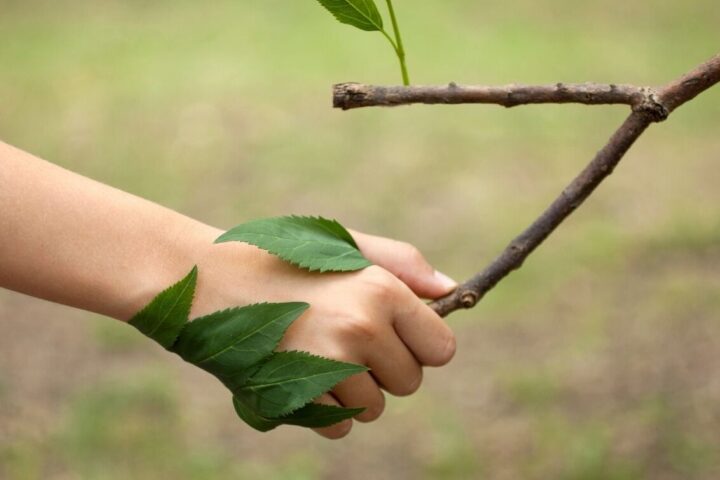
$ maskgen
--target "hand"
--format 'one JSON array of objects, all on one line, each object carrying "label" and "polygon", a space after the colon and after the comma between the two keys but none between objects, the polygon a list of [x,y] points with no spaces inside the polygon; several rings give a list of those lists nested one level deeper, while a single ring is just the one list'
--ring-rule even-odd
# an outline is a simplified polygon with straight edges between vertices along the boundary
[{"label": "hand", "polygon": [[[362,252],[375,265],[362,271],[351,273],[312,273],[301,270],[255,247],[240,243],[212,245],[198,263],[200,273],[193,317],[231,306],[262,302],[306,301],[312,307],[291,326],[280,345],[280,350],[302,350],[330,358],[370,366],[371,372],[353,376],[319,399],[320,403],[350,407],[366,407],[366,411],[356,417],[357,421],[368,422],[377,419],[383,411],[385,402],[382,390],[401,396],[414,393],[422,382],[422,366],[441,366],[450,361],[455,351],[455,339],[450,327],[419,298],[435,298],[449,293],[457,284],[433,269],[415,247],[405,243],[355,232],[351,232]],[[353,422],[349,421],[315,431],[328,438],[341,438],[350,432]]]},{"label": "hand", "polygon": [[[456,284],[433,270],[414,247],[407,244],[353,232],[361,251],[376,265],[359,272],[342,274],[321,274],[302,271],[250,245],[238,243],[212,244],[223,232],[148,201],[84,178],[0,142],[0,286],[126,321],[169,285],[178,281],[196,264],[200,270],[192,315],[196,317],[230,307],[262,302],[306,301],[312,307],[291,326],[279,348],[302,350],[331,358],[368,365],[373,371],[350,378],[318,401],[368,409],[356,419],[369,422],[381,415],[384,404],[382,389],[397,395],[411,394],[420,386],[423,365],[438,366],[447,363],[454,354],[455,340],[447,324],[417,297],[437,297],[449,292]],[[318,432],[332,439],[347,435],[353,423],[349,421]]]}]

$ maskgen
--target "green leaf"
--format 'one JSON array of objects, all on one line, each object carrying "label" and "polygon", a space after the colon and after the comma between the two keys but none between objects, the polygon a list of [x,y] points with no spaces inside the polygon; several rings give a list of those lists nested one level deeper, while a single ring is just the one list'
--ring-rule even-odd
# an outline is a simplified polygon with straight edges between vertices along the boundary
[{"label": "green leaf", "polygon": [[234,392],[251,409],[263,416],[271,418],[286,415],[295,411],[331,389],[340,382],[353,375],[367,371],[367,367],[327,359],[302,352],[279,352],[274,354],[247,380],[246,384]]},{"label": "green leaf", "polygon": [[238,416],[251,427],[261,432],[266,432],[272,430],[283,423],[280,420],[266,417],[260,415],[254,411],[235,395],[233,398],[233,405]]},{"label": "green leaf", "polygon": [[238,415],[242,420],[256,430],[263,432],[267,432],[281,425],[294,425],[299,427],[316,428],[328,427],[336,424],[360,414],[366,410],[363,408],[348,408],[336,407],[329,405],[319,405],[315,403],[310,403],[299,410],[283,417],[273,418],[264,417],[256,413],[246,405],[237,397],[233,397],[233,404]]},{"label": "green leaf", "polygon": [[[328,426],[359,414],[364,409],[348,409],[331,406],[315,405],[310,402],[350,376],[366,371],[366,367],[326,359],[301,352],[274,352],[288,327],[310,307],[307,303],[259,304],[217,312],[187,323],[197,282],[197,266],[184,279],[162,292],[128,322],[144,334],[180,356],[185,360],[216,375],[234,394],[235,409],[240,417],[258,431],[268,431],[283,423],[314,428]],[[355,248],[355,243],[345,229],[335,222],[318,219],[309,219],[314,226]]]},{"label": "green leaf", "polygon": [[291,216],[257,220],[235,227],[218,238],[215,243],[235,241],[246,242],[268,251],[291,263],[311,271],[356,271],[372,265],[360,252],[354,240],[347,230],[335,221],[317,217],[308,217]]},{"label": "green leaf", "polygon": [[351,25],[365,31],[383,31],[383,20],[373,0],[318,0],[320,4],[333,14],[337,20],[342,23]]},{"label": "green leaf", "polygon": [[266,432],[271,430],[282,424],[292,425],[310,428],[318,428],[327,427],[353,417],[363,412],[365,408],[344,408],[333,406],[314,404],[309,404],[293,413],[286,416],[275,418],[270,418],[259,415],[242,402],[238,397],[233,397],[233,403],[236,411],[239,417],[254,429],[262,432]]},{"label": "green leaf", "polygon": [[306,311],[310,306],[306,303],[297,302],[276,304],[259,304],[217,312],[195,320],[188,324],[181,334],[172,350],[178,354],[185,360],[221,378],[231,379],[272,354],[290,324]]},{"label": "green leaf", "polygon": [[344,420],[352,418],[366,410],[363,408],[345,408],[311,403],[297,411],[287,416],[278,418],[285,424],[313,428],[320,428],[330,426],[340,422]]},{"label": "green leaf", "polygon": [[142,310],[131,319],[129,323],[146,335],[156,341],[166,349],[170,349],[187,323],[195,290],[197,278],[197,267],[194,267],[184,279],[162,292],[157,296]]},{"label": "green leaf", "polygon": [[237,397],[233,397],[233,404],[238,415],[242,420],[256,430],[263,432],[267,432],[281,425],[294,425],[298,427],[317,428],[329,427],[360,414],[366,410],[363,408],[345,408],[328,405],[320,405],[316,403],[310,403],[299,410],[283,417],[273,418],[264,417],[256,413],[246,405]]}]

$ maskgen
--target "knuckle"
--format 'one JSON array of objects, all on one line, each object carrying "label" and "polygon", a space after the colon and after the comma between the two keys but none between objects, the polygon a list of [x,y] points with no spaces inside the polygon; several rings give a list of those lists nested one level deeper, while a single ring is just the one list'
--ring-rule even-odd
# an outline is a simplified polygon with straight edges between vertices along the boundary
[{"label": "knuckle", "polygon": [[[312,350],[308,349],[309,353],[313,354],[337,361],[351,363],[355,362],[352,352],[348,351],[347,346],[342,344],[342,342],[337,342],[338,339],[334,339],[335,341],[329,343],[337,344],[329,348],[317,349]],[[301,348],[295,350],[301,350]]]},{"label": "knuckle", "polygon": [[373,321],[371,317],[363,316],[354,316],[345,318],[339,323],[342,337],[348,339],[370,341],[377,339],[381,333],[381,329],[377,322]]},{"label": "knuckle", "polygon": [[396,295],[397,291],[397,279],[390,273],[379,267],[375,268],[371,267],[367,271],[365,278],[365,285],[368,295],[373,299],[377,301],[385,301],[393,299]]},{"label": "knuckle", "polygon": [[410,263],[416,265],[425,264],[425,260],[424,256],[421,252],[417,247],[413,245],[408,243],[404,243],[403,246],[405,253],[406,260]]}]

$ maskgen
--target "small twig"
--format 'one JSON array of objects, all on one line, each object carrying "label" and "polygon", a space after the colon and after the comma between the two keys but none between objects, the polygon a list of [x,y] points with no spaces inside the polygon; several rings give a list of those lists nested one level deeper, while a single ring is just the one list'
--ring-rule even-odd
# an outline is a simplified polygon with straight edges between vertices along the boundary
[{"label": "small twig", "polygon": [[591,84],[548,87],[417,87],[406,88],[392,87],[371,87],[354,84],[343,84],[335,88],[335,105],[344,108],[374,105],[396,105],[404,103],[495,103],[506,106],[536,103],[561,103],[576,102],[589,104],[618,103],[631,105],[634,110],[589,164],[534,223],[519,236],[484,270],[463,284],[451,294],[432,303],[431,307],[440,315],[445,316],[461,308],[472,308],[499,282],[513,271],[521,267],[527,257],[574,211],[590,196],[603,180],[609,176],[633,144],[653,122],[663,121],[676,109],[720,81],[720,54],[711,59],[677,80],[656,91],[628,86],[614,88]]},{"label": "small twig", "polygon": [[531,104],[552,104],[575,103],[592,105],[605,104],[623,104],[635,106],[651,101],[654,92],[653,88],[628,85],[600,84],[595,83],[540,85],[535,86],[519,85],[495,86],[463,86],[452,83],[444,86],[374,86],[355,83],[345,83],[334,86],[333,107],[345,110],[365,107],[378,106],[388,107],[415,104],[495,104],[508,107]]}]

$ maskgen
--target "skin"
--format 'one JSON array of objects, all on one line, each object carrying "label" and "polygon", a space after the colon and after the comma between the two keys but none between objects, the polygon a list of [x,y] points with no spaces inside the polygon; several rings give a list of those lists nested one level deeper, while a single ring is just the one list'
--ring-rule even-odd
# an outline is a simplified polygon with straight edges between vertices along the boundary
[{"label": "skin", "polygon": [[[375,265],[357,273],[323,274],[304,272],[253,246],[240,243],[212,244],[223,231],[148,201],[67,171],[0,141],[0,287],[127,321],[159,292],[182,277],[196,264],[199,269],[197,292],[191,315],[195,317],[228,307],[263,302],[306,301],[312,307],[291,326],[280,345],[280,350],[301,350],[339,360],[368,365],[371,371],[347,379],[317,402],[367,409],[354,420],[367,423],[381,416],[385,403],[384,392],[400,396],[415,393],[422,381],[422,368],[447,364],[455,353],[455,338],[448,325],[420,298],[437,298],[457,287],[455,282],[433,269],[414,246],[406,243],[351,231],[360,249]],[[328,438],[341,438],[351,431],[353,420],[315,431]]]}]

